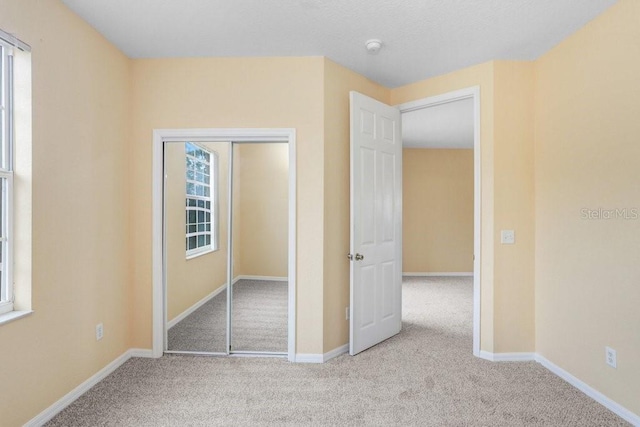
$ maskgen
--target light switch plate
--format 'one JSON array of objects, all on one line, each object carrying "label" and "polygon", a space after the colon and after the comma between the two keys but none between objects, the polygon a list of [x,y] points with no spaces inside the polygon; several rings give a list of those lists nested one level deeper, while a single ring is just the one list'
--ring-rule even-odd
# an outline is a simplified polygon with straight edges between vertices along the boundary
[{"label": "light switch plate", "polygon": [[504,244],[515,244],[515,231],[513,230],[502,230],[501,233],[501,243]]}]

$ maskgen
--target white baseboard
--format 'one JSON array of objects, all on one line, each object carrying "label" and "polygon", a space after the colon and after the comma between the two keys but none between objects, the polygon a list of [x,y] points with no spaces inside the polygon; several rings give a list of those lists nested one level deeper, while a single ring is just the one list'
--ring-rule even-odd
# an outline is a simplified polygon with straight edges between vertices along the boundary
[{"label": "white baseboard", "polygon": [[295,355],[295,363],[323,363],[345,353],[347,353],[349,348],[349,344],[345,344],[326,353],[322,354],[311,354],[299,353]]},{"label": "white baseboard", "polygon": [[538,354],[535,355],[535,360],[547,369],[570,384],[608,409],[635,426],[640,426],[640,417],[624,407],[588,385],[571,374],[548,360],[544,357]]},{"label": "white baseboard", "polygon": [[246,275],[240,275],[235,278],[234,277],[233,283],[235,283],[239,280],[251,280],[272,281],[288,281],[288,277],[268,276]]},{"label": "white baseboard", "polygon": [[457,277],[473,277],[473,272],[403,272],[402,274],[403,276],[424,277],[438,276]]},{"label": "white baseboard", "polygon": [[211,293],[200,300],[167,323],[167,329],[171,328],[191,314],[203,305],[226,289],[227,287],[226,283]]},{"label": "white baseboard", "polygon": [[130,357],[147,358],[158,358],[153,354],[153,350],[149,349],[145,349],[133,348],[129,350],[130,356]]},{"label": "white baseboard", "polygon": [[132,357],[133,354],[143,350],[128,350],[88,379],[75,388],[60,399],[24,425],[24,427],[39,427],[49,421],[91,388],[105,378]]},{"label": "white baseboard", "polygon": [[531,352],[523,352],[501,353],[493,353],[485,351],[480,351],[479,357],[493,362],[505,362],[520,361],[518,362],[527,361],[536,361],[536,354]]},{"label": "white baseboard", "polygon": [[348,343],[344,345],[336,348],[326,353],[324,353],[323,358],[323,362],[325,362],[343,354],[348,352],[349,350],[349,345]]},{"label": "white baseboard", "polygon": [[297,363],[323,363],[323,355],[321,354],[296,353],[294,362]]}]

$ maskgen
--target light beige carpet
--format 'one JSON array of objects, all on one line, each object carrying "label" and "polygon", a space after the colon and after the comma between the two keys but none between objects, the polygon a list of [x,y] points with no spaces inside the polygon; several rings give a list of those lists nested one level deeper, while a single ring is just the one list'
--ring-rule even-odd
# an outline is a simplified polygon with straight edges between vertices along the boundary
[{"label": "light beige carpet", "polygon": [[512,362],[492,363],[472,356],[471,342],[472,285],[470,279],[446,278],[407,278],[403,286],[404,326],[400,334],[355,357],[344,355],[323,364],[292,364],[282,359],[222,358],[167,356],[160,359],[131,359],[52,420],[49,426],[191,426],[262,425],[285,426],[313,425],[332,426],[355,425],[380,426],[610,426],[627,425],[624,421],[535,362]]},{"label": "light beige carpet", "polygon": [[[233,285],[232,314],[232,330],[231,343],[233,351],[251,351],[286,352],[288,345],[288,285],[286,281],[243,280],[238,281]],[[225,290],[213,298],[168,330],[168,349],[174,351],[219,352],[225,352],[226,340],[227,306],[227,294]]]}]

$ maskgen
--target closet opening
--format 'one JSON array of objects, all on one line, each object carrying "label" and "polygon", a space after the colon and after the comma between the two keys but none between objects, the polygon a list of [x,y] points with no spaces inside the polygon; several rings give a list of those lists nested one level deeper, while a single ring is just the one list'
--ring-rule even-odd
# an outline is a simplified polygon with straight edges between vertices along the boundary
[{"label": "closet opening", "polygon": [[[160,222],[161,237],[159,249],[154,241],[154,356],[167,353],[219,356],[260,356],[287,357],[293,361],[295,344],[295,133],[291,130],[281,130],[277,135],[238,133],[244,130],[179,131],[156,131],[154,141],[154,232]],[[158,176],[162,187],[157,189]]]}]

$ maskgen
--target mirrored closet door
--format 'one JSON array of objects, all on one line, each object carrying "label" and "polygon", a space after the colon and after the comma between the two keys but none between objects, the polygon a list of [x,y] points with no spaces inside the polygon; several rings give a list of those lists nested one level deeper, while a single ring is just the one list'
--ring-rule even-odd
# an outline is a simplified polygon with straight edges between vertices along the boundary
[{"label": "mirrored closet door", "polygon": [[165,350],[170,353],[188,353],[217,355],[240,354],[259,354],[286,355],[288,346],[288,249],[289,173],[288,143],[190,142],[164,142],[164,165],[165,169],[164,204]]},{"label": "mirrored closet door", "polygon": [[288,285],[287,277],[288,271],[288,145],[284,143],[239,143],[233,145],[233,220],[232,224],[234,280],[231,309],[232,319],[231,338],[232,349],[239,352],[253,352],[286,353],[288,336],[287,319]]},{"label": "mirrored closet door", "polygon": [[227,294],[229,177],[229,142],[171,142],[165,144],[165,216],[165,242],[166,350],[171,351],[227,354]]}]

